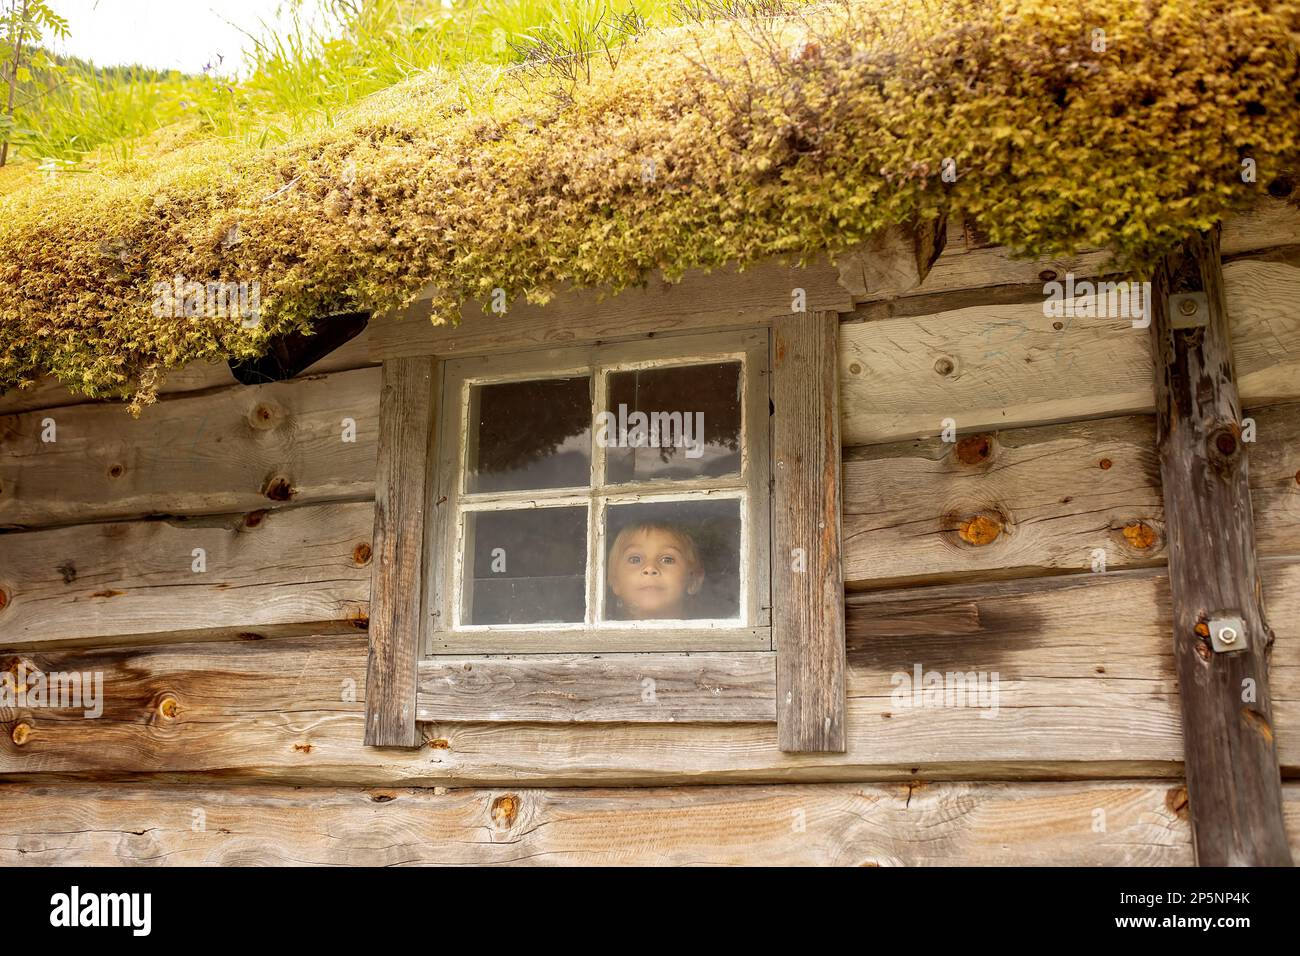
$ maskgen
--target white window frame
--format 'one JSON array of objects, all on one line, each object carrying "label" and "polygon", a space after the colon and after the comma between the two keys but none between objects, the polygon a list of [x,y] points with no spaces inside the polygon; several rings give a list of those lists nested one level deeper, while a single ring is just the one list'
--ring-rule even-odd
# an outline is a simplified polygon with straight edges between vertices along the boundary
[{"label": "white window frame", "polygon": [[[665,336],[612,344],[444,360],[434,381],[435,407],[441,409],[431,478],[426,541],[427,569],[424,592],[425,655],[675,651],[768,650],[772,648],[770,584],[770,380],[769,331],[765,328],[734,332]],[[737,618],[672,621],[598,621],[598,609],[604,599],[606,566],[605,513],[609,505],[738,497],[741,507],[740,611]],[[740,360],[741,364],[741,469],[738,476],[601,484],[605,471],[605,449],[597,439],[596,415],[608,407],[609,376],[612,372]],[[586,506],[587,536],[585,622],[520,625],[469,625],[460,621],[465,573],[465,515],[472,512],[515,510],[532,507]],[[476,385],[557,378],[591,375],[591,486],[587,487],[469,494],[465,490],[470,388]]]}]

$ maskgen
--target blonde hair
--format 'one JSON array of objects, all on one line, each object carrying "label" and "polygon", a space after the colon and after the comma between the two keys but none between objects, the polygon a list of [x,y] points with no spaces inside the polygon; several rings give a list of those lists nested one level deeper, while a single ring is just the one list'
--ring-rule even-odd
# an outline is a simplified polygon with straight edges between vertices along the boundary
[{"label": "blonde hair", "polygon": [[703,568],[695,542],[689,533],[670,523],[650,521],[626,526],[618,532],[609,551],[609,563],[612,565],[625,546],[627,541],[635,535],[655,531],[672,536],[677,542],[692,575],[703,576]]}]

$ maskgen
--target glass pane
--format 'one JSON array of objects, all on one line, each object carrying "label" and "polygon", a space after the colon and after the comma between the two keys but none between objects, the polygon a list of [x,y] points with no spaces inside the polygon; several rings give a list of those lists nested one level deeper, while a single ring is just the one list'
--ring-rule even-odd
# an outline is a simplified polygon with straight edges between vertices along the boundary
[{"label": "glass pane", "polygon": [[475,625],[583,622],[585,615],[585,571],[587,548],[587,506],[467,513],[462,623]]},{"label": "glass pane", "polygon": [[704,498],[686,501],[608,505],[606,516],[606,585],[604,589],[605,620],[727,619],[740,617],[741,503],[739,499]]},{"label": "glass pane", "polygon": [[597,424],[597,438],[606,449],[608,483],[721,476],[739,474],[741,458],[741,363],[731,362],[613,372],[609,376],[609,404]]},{"label": "glass pane", "polygon": [[474,493],[589,486],[590,476],[590,444],[591,406],[589,376],[470,386],[468,417],[466,491]]}]

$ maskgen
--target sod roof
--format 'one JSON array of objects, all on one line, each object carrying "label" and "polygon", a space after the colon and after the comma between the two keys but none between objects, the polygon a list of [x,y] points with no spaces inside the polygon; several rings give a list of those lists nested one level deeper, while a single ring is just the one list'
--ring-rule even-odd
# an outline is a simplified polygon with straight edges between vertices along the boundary
[{"label": "sod roof", "polygon": [[[851,247],[885,226],[946,214],[964,216],[991,239],[1026,255],[1061,255],[1109,246],[1121,268],[1144,269],[1180,238],[1259,198],[1268,183],[1300,160],[1300,3],[1235,0],[847,0],[776,19],[719,21],[650,33],[586,64],[423,74],[370,98],[329,127],[256,152],[179,130],[131,160],[101,158],[86,171],[44,179],[29,173],[0,191],[0,387],[20,386],[50,372],[78,392],[149,402],[168,370],[194,360],[259,355],[271,337],[332,313],[399,308],[433,285],[435,319],[453,320],[463,300],[489,301],[495,290],[541,302],[561,284],[619,290],[650,276],[784,255],[799,258]],[[258,283],[257,325],[236,316],[161,306],[160,291],[182,282]]]}]

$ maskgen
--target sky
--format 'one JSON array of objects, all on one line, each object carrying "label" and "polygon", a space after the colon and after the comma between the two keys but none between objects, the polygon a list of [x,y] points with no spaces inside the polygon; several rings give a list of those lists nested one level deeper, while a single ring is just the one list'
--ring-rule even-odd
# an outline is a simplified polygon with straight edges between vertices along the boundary
[{"label": "sky", "polygon": [[[244,63],[241,50],[250,43],[242,31],[261,34],[263,22],[272,25],[289,23],[286,0],[50,0],[50,7],[69,21],[70,37],[48,44],[57,52],[79,56],[101,66],[138,63],[150,67],[197,73],[221,54],[221,73],[239,73]],[[326,0],[301,0],[304,22],[318,22]]]}]

